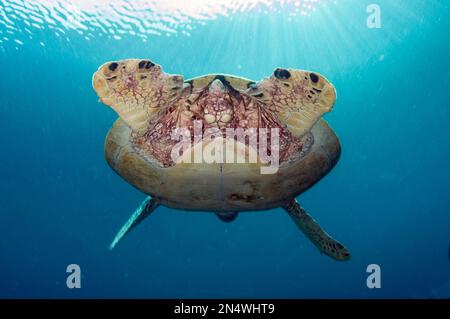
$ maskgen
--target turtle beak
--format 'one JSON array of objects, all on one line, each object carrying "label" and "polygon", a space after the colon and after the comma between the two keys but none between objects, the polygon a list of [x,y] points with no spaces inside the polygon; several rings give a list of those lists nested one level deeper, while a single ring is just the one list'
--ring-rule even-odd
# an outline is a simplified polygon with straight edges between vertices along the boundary
[{"label": "turtle beak", "polygon": [[214,93],[218,94],[223,93],[226,91],[224,84],[219,79],[215,79],[210,85],[209,90],[210,93]]}]

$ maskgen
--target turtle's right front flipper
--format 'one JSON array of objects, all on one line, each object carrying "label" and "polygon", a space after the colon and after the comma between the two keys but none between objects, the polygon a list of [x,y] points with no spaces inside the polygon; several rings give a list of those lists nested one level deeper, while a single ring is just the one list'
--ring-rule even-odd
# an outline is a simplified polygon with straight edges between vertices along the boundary
[{"label": "turtle's right front flipper", "polygon": [[108,106],[110,106],[131,129],[135,134],[142,135],[148,130],[149,124],[155,122],[162,110],[173,104],[180,96],[183,91],[186,87],[183,77],[179,75],[171,75],[167,74],[163,71],[161,66],[156,64],[149,60],[126,59],[121,61],[104,63],[94,75],[93,78],[93,87],[99,97],[101,102]]},{"label": "turtle's right front flipper", "polygon": [[348,260],[351,256],[347,248],[327,234],[313,218],[307,214],[307,212],[299,205],[295,199],[283,206],[283,207],[301,230],[319,250],[335,260],[342,261]]},{"label": "turtle's right front flipper", "polygon": [[115,237],[109,248],[111,251],[115,247],[120,240],[134,227],[144,220],[148,216],[159,206],[159,201],[154,198],[147,197],[131,216],[121,229],[119,231]]}]

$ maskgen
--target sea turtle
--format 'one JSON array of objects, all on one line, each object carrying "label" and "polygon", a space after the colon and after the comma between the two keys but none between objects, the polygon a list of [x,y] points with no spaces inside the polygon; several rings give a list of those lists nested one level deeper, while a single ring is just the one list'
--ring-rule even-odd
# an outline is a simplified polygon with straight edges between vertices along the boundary
[{"label": "sea turtle", "polygon": [[271,76],[258,82],[223,74],[206,75],[185,81],[181,75],[170,75],[162,71],[161,66],[149,60],[129,59],[103,64],[93,75],[93,86],[102,103],[112,108],[119,116],[107,135],[105,146],[105,156],[108,163],[119,175],[136,188],[149,195],[121,229],[111,244],[111,250],[122,237],[160,205],[190,211],[207,211],[216,213],[221,220],[229,222],[236,218],[237,212],[266,210],[282,206],[298,226],[320,251],[337,260],[348,260],[351,254],[343,245],[329,236],[306,212],[297,202],[295,197],[314,185],[334,167],[340,157],[340,143],[334,132],[321,117],[332,109],[336,98],[335,88],[324,76],[312,72],[293,69],[277,68]]}]

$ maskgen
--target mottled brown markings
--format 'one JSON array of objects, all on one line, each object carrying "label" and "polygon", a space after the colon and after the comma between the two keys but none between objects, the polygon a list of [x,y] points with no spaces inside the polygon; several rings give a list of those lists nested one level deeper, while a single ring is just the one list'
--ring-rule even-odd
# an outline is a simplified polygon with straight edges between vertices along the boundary
[{"label": "mottled brown markings", "polygon": [[230,200],[233,201],[242,201],[247,202],[249,203],[255,201],[257,198],[255,196],[251,195],[243,195],[234,193],[228,196],[229,201]]},{"label": "mottled brown markings", "polygon": [[[277,118],[273,116],[272,110],[267,109],[263,101],[255,100],[250,96],[241,93],[234,88],[230,81],[237,81],[232,77],[224,75],[209,76],[205,79],[199,78],[198,83],[196,78],[183,82],[188,84],[190,91],[197,84],[201,84],[202,90],[180,97],[179,100],[168,105],[168,107],[162,108],[150,131],[155,132],[144,135],[147,142],[141,140],[143,146],[149,151],[149,155],[154,157],[159,161],[162,159],[160,155],[166,151],[168,145],[163,137],[165,136],[166,130],[156,133],[156,123],[164,123],[163,126],[169,129],[176,127],[180,127],[180,121],[181,112],[189,111],[188,117],[188,121],[199,120],[204,120],[204,114],[202,111],[206,107],[200,101],[205,98],[208,99],[209,87],[214,80],[218,80],[222,82],[227,89],[228,95],[224,97],[228,102],[232,108],[235,115],[232,120],[220,128],[235,127],[241,127],[244,129],[251,127],[272,128],[276,127],[281,129],[281,138],[280,163],[285,162],[302,152],[303,148],[302,142],[291,134]],[[236,84],[240,89],[246,86],[257,88],[256,82],[249,82],[243,85],[243,82],[231,82]],[[155,93],[154,97],[157,102],[161,102],[162,88]],[[165,167],[169,167],[175,164],[170,160],[171,163],[167,162],[160,162]],[[174,75],[170,81],[174,81],[178,78]],[[263,94],[259,94],[255,97],[263,97]],[[209,126],[204,123],[204,129]],[[268,147],[270,148],[270,141],[268,141]],[[169,89],[175,90],[175,88],[169,87]],[[268,154],[270,157],[270,150],[268,150]]]}]

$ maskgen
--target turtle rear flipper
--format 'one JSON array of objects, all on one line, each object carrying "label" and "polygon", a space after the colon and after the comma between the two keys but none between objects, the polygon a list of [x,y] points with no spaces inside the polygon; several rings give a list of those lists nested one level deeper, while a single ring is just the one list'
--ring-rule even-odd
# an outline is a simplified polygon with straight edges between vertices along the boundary
[{"label": "turtle rear flipper", "polygon": [[341,261],[349,260],[351,256],[347,248],[327,234],[313,218],[307,214],[307,212],[299,205],[295,199],[294,199],[282,207],[287,211],[289,215],[300,229],[312,242],[321,252],[336,260]]},{"label": "turtle rear flipper", "polygon": [[136,226],[141,222],[155,210],[159,205],[159,201],[154,198],[147,197],[136,210],[122,227],[117,234],[111,244],[109,248],[111,251],[118,243],[132,228]]}]

